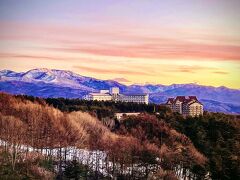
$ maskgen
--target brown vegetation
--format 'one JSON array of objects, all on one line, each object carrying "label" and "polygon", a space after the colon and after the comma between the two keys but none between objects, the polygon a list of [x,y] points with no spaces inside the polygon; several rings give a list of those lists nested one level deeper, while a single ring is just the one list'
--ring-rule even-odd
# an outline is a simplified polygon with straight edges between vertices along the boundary
[{"label": "brown vegetation", "polygon": [[195,166],[202,166],[206,163],[207,159],[194,147],[189,138],[173,129],[169,125],[164,122],[159,120],[153,115],[142,114],[137,117],[126,117],[121,123],[120,128],[117,132],[119,134],[137,138],[142,146],[146,149],[150,150],[151,155],[155,155],[155,158],[159,157],[161,162],[158,162],[161,168],[163,168],[167,170],[171,170],[175,172],[175,174],[180,174],[178,173],[186,174],[180,171],[185,171],[191,169]]},{"label": "brown vegetation", "polygon": [[[44,154],[46,159],[53,159],[57,161],[58,175],[62,177],[62,167],[67,160],[67,155],[70,148],[87,149],[93,152],[94,150],[96,155],[94,163],[88,160],[90,169],[96,172],[102,172],[104,170],[113,177],[122,176],[129,179],[140,178],[148,178],[150,173],[158,174],[160,169],[168,171],[161,171],[162,176],[166,176],[181,175],[195,176],[195,175],[184,173],[196,166],[201,166],[206,162],[206,158],[197,151],[189,139],[184,135],[179,133],[164,122],[159,120],[154,116],[144,114],[136,118],[129,118],[125,120],[120,124],[120,128],[113,133],[97,119],[91,116],[87,113],[79,112],[64,113],[54,108],[47,105],[43,102],[31,102],[22,98],[17,98],[13,96],[2,93],[0,95],[0,140],[7,142],[2,144],[7,152],[9,152],[9,156],[12,168],[14,171],[16,163],[23,161],[22,154],[27,157],[29,153],[28,149],[32,148],[36,151]],[[103,159],[98,151],[106,153],[106,157],[103,163],[99,163]],[[44,171],[39,168],[31,165],[31,169],[37,172]],[[57,149],[57,155],[52,152]],[[79,159],[78,155],[76,153],[75,158]]]}]

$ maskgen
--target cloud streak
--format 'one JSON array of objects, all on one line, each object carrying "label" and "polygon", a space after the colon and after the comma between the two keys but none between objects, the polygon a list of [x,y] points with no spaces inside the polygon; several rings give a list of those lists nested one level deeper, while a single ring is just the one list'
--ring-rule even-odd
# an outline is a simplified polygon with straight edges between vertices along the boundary
[{"label": "cloud streak", "polygon": [[211,60],[225,60],[230,61],[228,60],[240,61],[240,46],[220,45],[210,45],[204,44],[188,43],[176,44],[169,44],[165,45],[159,44],[150,44],[130,45],[116,46],[104,45],[101,47],[89,47],[75,46],[64,48],[54,48],[54,50],[60,51],[80,53],[86,53],[96,55],[106,56],[121,57],[147,58],[160,59],[191,59],[196,58],[194,59]]},{"label": "cloud streak", "polygon": [[36,55],[28,55],[24,54],[10,53],[0,53],[0,58],[9,58],[24,59],[30,59],[43,60],[47,60],[62,61],[66,60],[65,58],[59,57],[46,56]]},{"label": "cloud streak", "polygon": [[77,69],[81,71],[92,72],[96,73],[97,74],[109,74],[126,75],[143,75],[152,76],[153,74],[148,72],[142,71],[126,70],[122,70],[110,68],[99,68],[95,67],[83,66],[77,65],[79,66],[73,66],[74,69]]},{"label": "cloud streak", "polygon": [[229,72],[221,71],[216,71],[212,73],[214,73],[214,74],[227,75],[229,74]]},{"label": "cloud streak", "polygon": [[[225,41],[223,42],[224,37],[215,35],[209,36],[211,35],[201,35],[200,39],[197,35],[191,35],[187,36],[186,31],[183,37],[170,34],[178,30],[173,29],[168,33],[151,34],[151,31],[147,34],[138,31],[134,34],[129,30],[123,30],[111,31],[108,28],[96,29],[77,27],[54,25],[43,25],[43,26],[27,24],[12,24],[0,22],[2,28],[4,29],[0,30],[0,40],[23,41],[28,41],[38,43],[40,42],[46,45],[46,51],[52,51],[70,53],[86,53],[100,56],[123,57],[145,58],[156,59],[189,59],[214,60],[240,61],[240,42],[233,44],[229,43],[229,37],[225,37]],[[213,39],[209,43],[205,39]],[[190,39],[196,39],[194,40],[188,40]]]},{"label": "cloud streak", "polygon": [[130,81],[125,78],[115,78],[110,80],[116,81],[122,83],[128,83],[132,81]]}]

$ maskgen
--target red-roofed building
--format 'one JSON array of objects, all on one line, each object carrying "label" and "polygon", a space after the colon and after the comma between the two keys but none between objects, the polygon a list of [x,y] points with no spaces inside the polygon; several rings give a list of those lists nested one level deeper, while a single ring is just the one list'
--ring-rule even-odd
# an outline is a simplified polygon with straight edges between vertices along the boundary
[{"label": "red-roofed building", "polygon": [[171,108],[173,112],[177,112],[185,116],[198,116],[203,114],[203,106],[201,102],[199,102],[196,96],[178,96],[174,99],[175,98],[169,98],[165,104]]}]

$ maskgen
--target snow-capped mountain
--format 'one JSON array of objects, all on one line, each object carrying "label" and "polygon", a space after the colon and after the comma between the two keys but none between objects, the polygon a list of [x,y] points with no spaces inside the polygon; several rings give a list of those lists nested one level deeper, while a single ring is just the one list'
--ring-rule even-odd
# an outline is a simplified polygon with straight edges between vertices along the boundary
[{"label": "snow-capped mountain", "polygon": [[27,83],[34,83],[32,84],[41,83],[39,84],[44,83],[48,85],[52,85],[64,87],[68,87],[76,89],[80,89],[84,91],[87,91],[92,92],[98,90],[98,88],[107,88],[110,86],[122,86],[118,83],[113,81],[109,81],[107,82],[88,77],[82,76],[74,73],[70,71],[66,71],[60,70],[42,68],[40,69],[36,69],[30,70],[26,72],[17,73],[9,70],[5,70],[1,71],[0,72],[1,81],[9,82],[10,81],[15,81]]},{"label": "snow-capped mountain", "polygon": [[16,94],[23,94],[42,97],[53,97],[76,98],[81,98],[89,92],[97,92],[101,89],[108,89],[111,87],[115,86],[119,87],[122,93],[148,93],[150,96],[150,102],[159,103],[165,102],[168,97],[173,97],[179,95],[195,95],[202,101],[205,106],[205,109],[208,110],[229,113],[240,113],[240,90],[225,88],[227,87],[214,87],[195,84],[175,84],[167,86],[165,85],[153,85],[149,84],[145,85],[133,85],[127,86],[112,80],[100,80],[93,78],[84,76],[68,71],[49,69],[35,69],[28,71],[19,73],[9,70],[4,70],[0,71],[0,91]]},{"label": "snow-capped mountain", "polygon": [[84,80],[88,81],[92,78],[85,77],[75,74],[70,71],[53,70],[45,69],[35,69],[22,73],[17,73],[12,71],[6,70],[1,71],[0,76],[1,74],[1,80],[4,81],[19,81],[29,83],[39,83],[41,82],[49,84],[53,84],[62,86],[67,87],[80,88],[84,90],[90,90],[88,91],[95,90],[90,88],[90,89],[86,87],[81,84]]}]

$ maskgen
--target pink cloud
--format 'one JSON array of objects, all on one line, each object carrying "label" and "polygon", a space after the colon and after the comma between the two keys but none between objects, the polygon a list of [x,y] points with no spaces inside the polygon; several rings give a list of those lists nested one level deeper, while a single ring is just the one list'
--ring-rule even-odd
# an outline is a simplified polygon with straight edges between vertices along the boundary
[{"label": "pink cloud", "polygon": [[114,46],[103,45],[102,47],[86,47],[78,46],[74,47],[56,48],[52,48],[52,50],[81,53],[87,53],[95,55],[126,57],[152,58],[157,59],[203,59],[224,60],[231,60],[240,61],[240,46],[220,45],[197,44],[195,43],[184,43],[180,45],[178,44],[170,44],[166,45],[156,44],[153,45],[151,44]]},{"label": "pink cloud", "polygon": [[[128,57],[153,58],[156,59],[196,59],[231,60],[240,61],[240,45],[233,45],[229,44],[229,38],[220,36],[200,35],[200,40],[211,39],[214,41],[210,43],[198,41],[189,41],[180,36],[181,38],[174,36],[170,38],[169,36],[164,36],[164,34],[159,33],[159,35],[151,35],[150,32],[145,34],[137,31],[135,33],[122,29],[113,29],[105,27],[100,29],[96,28],[89,28],[65,26],[44,24],[40,25],[1,22],[0,39],[3,40],[12,40],[21,42],[24,41],[39,42],[46,45],[46,50],[59,51],[67,53],[71,52],[78,53],[87,53],[95,55],[107,56]],[[222,43],[217,45],[218,40],[226,40]],[[53,45],[53,48],[48,48],[49,43]]]},{"label": "pink cloud", "polygon": [[35,55],[28,55],[24,54],[10,53],[0,53],[0,58],[15,58],[19,59],[17,58],[24,59],[36,59],[40,60],[38,59],[47,60],[53,60],[57,61],[62,60],[67,60],[66,58],[58,57],[49,56],[37,55],[39,54]]}]

